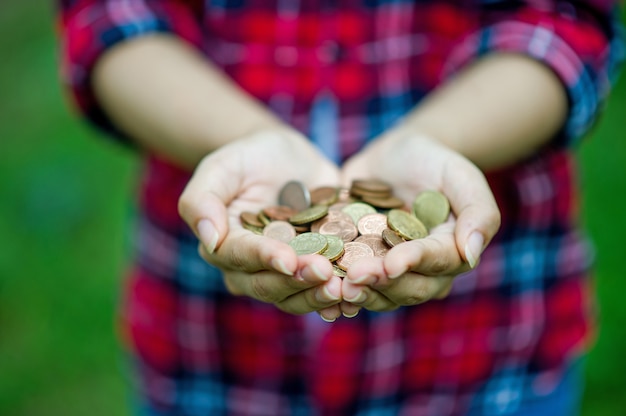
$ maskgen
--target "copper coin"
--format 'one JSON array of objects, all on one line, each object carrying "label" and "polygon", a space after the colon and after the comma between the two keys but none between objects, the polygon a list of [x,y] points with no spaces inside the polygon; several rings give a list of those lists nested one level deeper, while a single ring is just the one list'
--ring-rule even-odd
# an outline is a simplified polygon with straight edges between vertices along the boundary
[{"label": "copper coin", "polygon": [[323,235],[332,235],[336,236],[340,238],[345,242],[349,242],[353,240],[358,236],[358,231],[356,227],[352,222],[340,221],[331,221],[322,225],[319,230],[319,233]]},{"label": "copper coin", "polygon": [[399,235],[394,231],[388,228],[382,231],[382,237],[385,243],[386,243],[391,247],[393,247],[401,243],[405,242],[405,240]]},{"label": "copper coin", "polygon": [[322,225],[328,222],[335,221],[345,221],[351,223],[353,222],[350,216],[340,211],[334,210],[329,210],[327,215],[324,217],[311,223],[311,232],[318,232]]},{"label": "copper coin", "polygon": [[262,211],[258,213],[258,218],[264,226],[268,225],[271,221],[269,217]]},{"label": "copper coin", "polygon": [[349,203],[354,202],[350,196],[350,190],[346,188],[341,188],[338,193],[338,199],[339,203]]},{"label": "copper coin", "polygon": [[344,254],[336,263],[339,268],[345,271],[347,271],[350,265],[354,264],[358,260],[365,257],[373,257],[374,253],[371,247],[364,243],[358,242],[349,242],[344,244]]},{"label": "copper coin", "polygon": [[345,202],[339,202],[335,203],[328,207],[328,210],[329,212],[334,211],[340,211],[351,203],[353,202],[343,201]]},{"label": "copper coin", "polygon": [[289,243],[292,239],[296,237],[296,231],[292,225],[285,221],[278,220],[272,222],[266,226],[263,230],[263,235],[267,237],[271,238],[287,243]]},{"label": "copper coin", "polygon": [[358,220],[357,226],[358,230],[361,235],[373,234],[381,236],[383,230],[387,228],[387,217],[383,214],[376,213],[374,214],[369,214],[365,215]]},{"label": "copper coin", "polygon": [[278,206],[272,206],[264,208],[262,212],[270,219],[274,221],[287,221],[289,218],[297,213],[292,207],[276,205]]},{"label": "copper coin", "polygon": [[399,198],[394,196],[390,196],[383,198],[372,196],[363,196],[362,201],[367,203],[377,208],[386,209],[400,208],[405,205],[403,200]]},{"label": "copper coin", "polygon": [[310,230],[309,226],[306,224],[304,225],[295,225],[293,226],[295,230],[298,234],[309,232]]},{"label": "copper coin", "polygon": [[359,242],[364,243],[371,247],[376,257],[384,257],[389,250],[389,246],[385,242],[380,234],[365,234],[367,235],[362,235],[356,238],[353,242]]},{"label": "copper coin", "polygon": [[265,226],[264,225],[260,220],[257,213],[249,212],[250,211],[245,211],[240,214],[240,219],[243,224],[246,224],[255,227],[259,228],[263,228]]},{"label": "copper coin", "polygon": [[331,205],[338,201],[338,189],[334,187],[327,187],[319,187],[311,191],[310,196],[312,205]]}]

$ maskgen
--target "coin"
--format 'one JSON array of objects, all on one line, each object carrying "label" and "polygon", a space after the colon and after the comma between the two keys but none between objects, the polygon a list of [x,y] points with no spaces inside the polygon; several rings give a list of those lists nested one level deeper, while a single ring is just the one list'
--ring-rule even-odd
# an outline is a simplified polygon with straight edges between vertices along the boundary
[{"label": "coin", "polygon": [[258,213],[258,218],[264,226],[268,225],[271,221],[271,219],[262,211]]},{"label": "coin", "polygon": [[310,192],[311,204],[316,205],[331,205],[335,203],[338,199],[338,189],[334,187],[324,186],[326,187],[319,187]]},{"label": "coin", "polygon": [[376,213],[372,214],[367,214],[360,218],[357,224],[358,231],[361,235],[372,234],[381,235],[383,230],[387,228],[387,216],[383,214]]},{"label": "coin", "polygon": [[390,195],[392,191],[392,188],[390,184],[384,181],[377,179],[356,179],[352,181],[351,188],[351,193],[354,194],[353,190],[356,190],[358,195],[358,192],[363,192],[367,194],[375,194]]},{"label": "coin", "polygon": [[372,249],[367,244],[359,242],[349,242],[344,244],[344,253],[342,257],[338,259],[336,263],[339,268],[345,271],[347,271],[350,265],[354,264],[358,260],[365,257],[373,257],[374,253]]},{"label": "coin", "polygon": [[356,238],[353,242],[359,242],[367,244],[373,250],[374,256],[378,257],[382,257],[389,251],[389,247],[384,241],[380,234],[365,234],[367,235],[362,235]]},{"label": "coin", "polygon": [[264,225],[260,220],[257,213],[247,211],[240,213],[240,219],[243,224],[245,224],[259,228],[263,228]]},{"label": "coin", "polygon": [[296,237],[296,231],[292,225],[285,221],[278,220],[272,222],[266,226],[263,230],[263,235],[283,242],[288,243],[294,238]]},{"label": "coin", "polygon": [[370,205],[360,202],[355,202],[348,205],[342,209],[342,213],[343,212],[349,215],[352,219],[355,225],[357,224],[361,217],[365,216],[364,215],[376,213],[376,209]]},{"label": "coin", "polygon": [[405,240],[394,231],[388,228],[382,231],[382,237],[385,243],[391,247],[393,247],[401,243],[405,242]]},{"label": "coin", "polygon": [[332,221],[324,224],[319,228],[319,233],[325,235],[332,235],[336,236],[340,238],[345,242],[349,242],[353,240],[358,236],[358,231],[356,226],[352,222],[340,221]]},{"label": "coin", "polygon": [[343,270],[338,267],[339,266],[333,265],[333,275],[343,278],[347,276],[347,275],[346,271]]},{"label": "coin", "polygon": [[289,218],[289,222],[295,225],[299,225],[306,224],[310,223],[323,217],[328,214],[328,208],[323,205],[316,205],[311,207],[297,213]]},{"label": "coin", "polygon": [[388,220],[388,227],[395,231],[402,237],[407,240],[412,240],[422,238],[428,235],[428,232],[425,226],[414,216],[404,211],[397,209],[393,209],[389,211],[387,220]]},{"label": "coin", "polygon": [[449,202],[445,195],[440,192],[433,190],[428,190],[420,193],[414,200],[412,206],[412,213],[429,229],[430,229],[446,221],[450,212],[450,207]]},{"label": "coin", "polygon": [[400,208],[404,206],[404,201],[397,197],[393,196],[389,196],[384,198],[371,196],[363,196],[362,201],[373,206],[377,208],[386,209]]},{"label": "coin", "polygon": [[325,235],[328,243],[328,247],[321,254],[332,262],[336,261],[339,258],[343,255],[344,251],[344,241],[340,238],[336,236],[330,235]]},{"label": "coin", "polygon": [[320,234],[316,233],[307,232],[299,235],[292,239],[289,244],[295,251],[297,255],[314,254],[318,254],[324,251],[328,246],[328,241],[325,236]]},{"label": "coin", "polygon": [[310,206],[310,194],[306,186],[301,181],[290,181],[284,185],[279,194],[278,201],[279,205],[289,206],[290,207],[297,211],[302,211]]},{"label": "coin", "polygon": [[292,207],[286,206],[276,205],[278,206],[273,206],[267,207],[262,210],[262,213],[266,215],[270,219],[274,221],[287,221],[289,218],[297,213]]},{"label": "coin", "polygon": [[311,225],[311,232],[318,232],[322,225],[328,222],[335,221],[341,221],[345,222],[352,223],[352,220],[350,216],[340,211],[334,210],[329,210],[327,215],[318,220],[314,221]]},{"label": "coin", "polygon": [[263,235],[263,229],[262,227],[258,227],[244,223],[242,224],[243,228],[244,228],[258,235]]}]

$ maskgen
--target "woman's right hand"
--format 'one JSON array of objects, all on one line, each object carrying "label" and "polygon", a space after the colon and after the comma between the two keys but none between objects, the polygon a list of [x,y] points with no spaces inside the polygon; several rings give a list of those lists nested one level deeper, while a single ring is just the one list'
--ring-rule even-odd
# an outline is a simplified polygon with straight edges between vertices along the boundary
[{"label": "woman's right hand", "polygon": [[328,160],[305,138],[295,132],[286,130],[257,133],[226,145],[205,157],[199,164],[179,200],[179,213],[200,240],[199,251],[204,260],[222,269],[226,286],[231,293],[251,297],[274,305],[287,313],[300,314],[316,311],[328,322],[342,315],[338,304],[341,300],[341,279],[334,275],[330,262],[321,255],[298,256],[290,246],[280,241],[256,234],[243,228],[239,215],[245,211],[257,212],[276,203],[279,192],[286,182],[293,180],[301,181],[310,189],[324,185],[335,185],[339,179],[339,169]]}]

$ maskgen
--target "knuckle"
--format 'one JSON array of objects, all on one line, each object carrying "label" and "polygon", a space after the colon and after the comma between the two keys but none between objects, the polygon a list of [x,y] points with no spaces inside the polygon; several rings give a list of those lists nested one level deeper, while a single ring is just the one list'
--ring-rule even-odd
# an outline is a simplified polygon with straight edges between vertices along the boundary
[{"label": "knuckle", "polygon": [[252,278],[251,286],[252,290],[252,295],[257,299],[267,303],[277,303],[281,300],[279,296],[268,286],[266,280],[258,278]]},{"label": "knuckle", "polygon": [[417,285],[409,294],[402,299],[402,305],[411,306],[423,303],[433,298],[433,293],[431,289],[427,283],[423,283]]},{"label": "knuckle", "polygon": [[235,296],[243,296],[244,294],[243,290],[238,286],[234,284],[233,279],[229,278],[229,274],[228,273],[224,273],[224,278],[223,276],[224,283],[228,292]]},{"label": "knuckle", "polygon": [[436,255],[433,259],[430,267],[432,274],[440,274],[450,269],[452,265],[450,260],[447,256],[443,255]]}]

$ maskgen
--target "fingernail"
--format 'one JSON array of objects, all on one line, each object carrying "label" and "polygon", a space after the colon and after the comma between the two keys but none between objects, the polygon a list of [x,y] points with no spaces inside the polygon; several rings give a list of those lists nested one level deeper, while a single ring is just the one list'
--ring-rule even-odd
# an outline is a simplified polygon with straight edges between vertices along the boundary
[{"label": "fingernail", "polygon": [[367,299],[367,295],[365,292],[361,291],[358,295],[350,299],[349,298],[345,298],[343,299],[351,303],[355,303],[357,304],[362,303]]},{"label": "fingernail", "polygon": [[336,318],[330,319],[326,318],[322,315],[320,313],[319,317],[320,316],[322,320],[328,323],[332,323],[336,321]]},{"label": "fingernail", "polygon": [[321,296],[319,291],[316,292],[317,296],[316,297],[319,302],[325,302],[336,301],[340,299],[338,296],[332,294],[329,290],[327,286],[323,286],[322,288],[322,292]]},{"label": "fingernail", "polygon": [[293,276],[293,272],[288,270],[282,260],[277,258],[275,258],[271,260],[272,267],[281,273],[289,276]]},{"label": "fingernail", "polygon": [[406,273],[408,270],[409,269],[404,269],[397,273],[388,275],[389,280],[390,279],[394,279],[397,278],[402,275]]},{"label": "fingernail", "polygon": [[481,254],[482,254],[484,242],[484,238],[482,234],[476,231],[472,232],[467,241],[465,247],[465,255],[468,262],[471,268],[475,267]]},{"label": "fingernail", "polygon": [[215,250],[219,237],[218,233],[213,225],[209,219],[203,219],[198,222],[197,229],[199,236],[201,241],[205,246],[206,251],[211,255]]},{"label": "fingernail", "polygon": [[343,316],[347,318],[353,318],[359,314],[360,310],[359,308],[357,311],[352,314],[348,314],[344,312],[342,312]]},{"label": "fingernail", "polygon": [[316,265],[312,264],[309,266],[311,271],[314,275],[314,276],[318,278],[319,280],[326,281],[328,280],[328,277],[323,274],[317,267]]},{"label": "fingernail", "polygon": [[353,280],[352,283],[357,284],[361,284],[370,279],[371,276],[367,274],[361,276],[356,279]]}]

